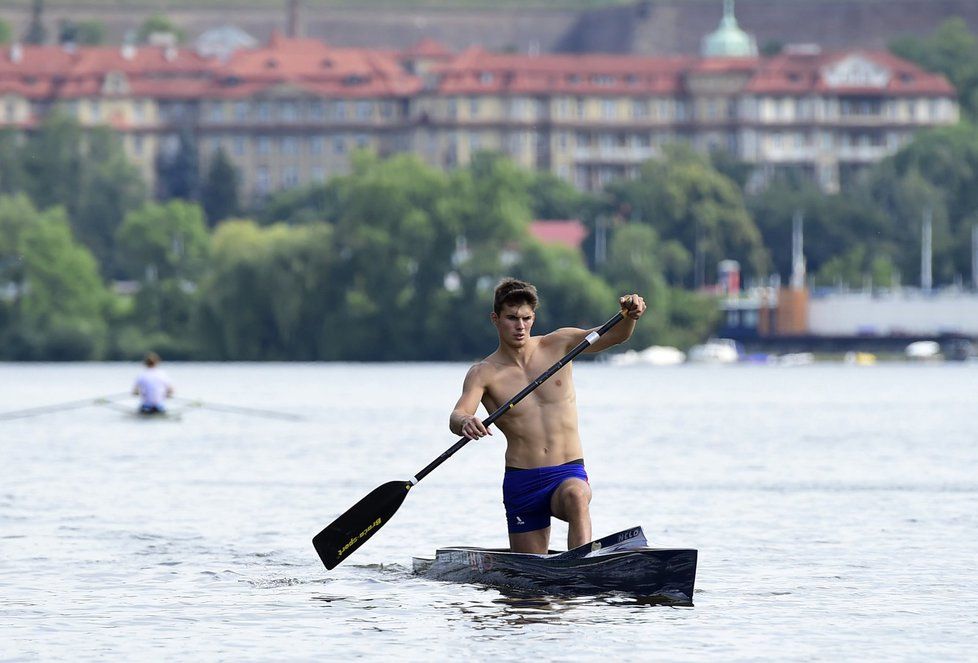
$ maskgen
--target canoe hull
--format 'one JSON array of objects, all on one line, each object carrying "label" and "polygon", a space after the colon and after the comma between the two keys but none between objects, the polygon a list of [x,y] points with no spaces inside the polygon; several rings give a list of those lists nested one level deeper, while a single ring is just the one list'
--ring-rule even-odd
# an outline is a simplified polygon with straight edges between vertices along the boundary
[{"label": "canoe hull", "polygon": [[634,528],[568,552],[543,555],[513,553],[507,550],[458,547],[438,549],[434,559],[414,558],[414,572],[430,579],[477,584],[555,594],[579,595],[618,592],[636,596],[663,596],[678,600],[692,601],[697,563],[697,551],[693,549],[671,549],[646,547],[644,536],[633,540],[633,545],[625,544],[610,548],[606,545],[584,552],[589,547],[616,536],[635,531],[641,532],[640,528]]}]

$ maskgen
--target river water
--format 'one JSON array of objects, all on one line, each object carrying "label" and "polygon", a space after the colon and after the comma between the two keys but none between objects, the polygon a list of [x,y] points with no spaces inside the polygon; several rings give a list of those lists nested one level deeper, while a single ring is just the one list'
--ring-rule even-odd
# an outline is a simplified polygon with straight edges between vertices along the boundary
[{"label": "river water", "polygon": [[[469,444],[416,487],[391,522],[335,571],[325,572],[309,542],[314,534],[381,482],[409,478],[454,442],[446,423],[467,366],[459,364],[167,364],[179,394],[202,402],[279,410],[302,415],[303,421],[281,421],[190,407],[174,421],[145,421],[100,405],[0,423],[0,660],[180,659],[299,660],[328,657],[423,660],[462,656],[482,660],[680,659],[707,660],[973,660],[978,620],[978,365],[774,366],[639,368],[590,363],[575,366],[586,459],[594,491],[592,508],[595,536],[641,524],[653,545],[700,550],[694,607],[647,605],[617,595],[575,599],[509,596],[492,589],[435,582],[411,576],[410,559],[446,545],[506,546],[501,490],[502,435]],[[126,391],[138,367],[125,364],[0,365],[0,412]],[[553,546],[563,548],[566,526],[555,526]]]}]

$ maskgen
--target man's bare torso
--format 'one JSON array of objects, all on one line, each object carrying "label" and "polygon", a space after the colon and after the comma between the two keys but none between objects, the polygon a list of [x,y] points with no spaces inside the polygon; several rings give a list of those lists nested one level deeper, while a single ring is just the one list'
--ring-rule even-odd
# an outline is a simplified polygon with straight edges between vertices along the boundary
[{"label": "man's bare torso", "polygon": [[[558,465],[584,456],[578,430],[576,399],[571,364],[562,368],[503,416],[496,421],[496,425],[504,434],[507,440],[506,465],[521,468],[531,468]],[[524,365],[518,365],[498,351],[489,356],[477,366],[486,387],[481,401],[489,412],[493,412],[561,358],[566,350],[545,337],[528,338]]]}]

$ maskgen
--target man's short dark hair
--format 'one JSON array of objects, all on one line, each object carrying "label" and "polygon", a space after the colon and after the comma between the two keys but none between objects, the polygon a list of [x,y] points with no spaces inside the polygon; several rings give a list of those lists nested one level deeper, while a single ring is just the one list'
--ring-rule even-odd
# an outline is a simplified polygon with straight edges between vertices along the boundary
[{"label": "man's short dark hair", "polygon": [[144,363],[147,367],[151,367],[155,366],[161,362],[160,358],[158,354],[154,352],[148,352],[144,358]]},{"label": "man's short dark hair", "polygon": [[527,304],[534,310],[538,307],[538,297],[536,288],[532,284],[513,278],[509,277],[501,280],[495,289],[493,310],[498,316],[505,305],[518,305]]}]

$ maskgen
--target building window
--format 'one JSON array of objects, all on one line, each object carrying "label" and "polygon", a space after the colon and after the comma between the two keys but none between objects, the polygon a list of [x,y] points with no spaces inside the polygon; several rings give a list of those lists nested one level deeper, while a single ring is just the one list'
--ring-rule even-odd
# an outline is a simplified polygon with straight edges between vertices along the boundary
[{"label": "building window", "polygon": [[223,105],[219,102],[214,102],[210,107],[209,118],[211,122],[219,123],[224,121],[224,109]]},{"label": "building window", "polygon": [[511,118],[520,119],[524,117],[525,111],[525,100],[521,98],[515,98],[510,101],[509,114]]},{"label": "building window", "polygon": [[310,118],[314,121],[320,122],[325,120],[326,116],[326,112],[325,103],[320,100],[310,102],[309,109]]},{"label": "building window", "polygon": [[682,121],[686,120],[686,103],[683,101],[675,101],[675,116],[677,120]]},{"label": "building window", "polygon": [[298,110],[296,102],[283,102],[280,106],[280,113],[282,121],[287,122],[295,122],[298,118]]},{"label": "building window", "polygon": [[480,113],[480,100],[476,97],[472,97],[469,101],[469,114],[471,118],[477,118]]},{"label": "building window", "polygon": [[345,101],[341,100],[334,103],[334,115],[336,119],[346,119],[347,110]]},{"label": "building window", "polygon": [[233,154],[236,156],[241,156],[245,155],[246,149],[246,137],[239,135],[234,137],[233,142]]},{"label": "building window", "polygon": [[281,139],[281,154],[292,156],[298,154],[298,139],[293,136],[286,136]]},{"label": "building window", "polygon": [[334,149],[335,154],[344,154],[346,151],[346,142],[344,136],[335,136],[333,141]]},{"label": "building window", "polygon": [[299,175],[298,168],[293,166],[283,168],[282,175],[282,184],[283,188],[289,188],[298,186],[299,182]]},{"label": "building window", "polygon": [[90,105],[91,115],[93,121],[97,122],[101,121],[102,117],[102,106],[100,100],[93,100]]},{"label": "building window", "polygon": [[325,151],[325,137],[321,135],[313,136],[309,144],[310,149],[310,153],[316,155],[323,154]]},{"label": "building window", "polygon": [[581,119],[585,118],[586,114],[586,103],[584,99],[578,98],[576,101],[576,114],[577,118]]},{"label": "building window", "polygon": [[448,99],[446,103],[446,118],[453,120],[457,118],[457,104],[455,99]]},{"label": "building window", "polygon": [[648,116],[648,102],[644,100],[633,100],[632,105],[632,114],[633,118],[638,119],[644,118]]},{"label": "building window", "polygon": [[234,112],[235,120],[239,122],[247,121],[249,113],[249,104],[246,102],[237,102],[234,106]]},{"label": "building window", "polygon": [[132,143],[133,147],[133,152],[135,155],[140,156],[143,154],[144,144],[144,140],[142,135],[134,135]]},{"label": "building window", "polygon": [[260,195],[265,195],[271,190],[271,179],[269,169],[267,166],[260,166],[256,169],[255,190]]},{"label": "building window", "polygon": [[373,112],[372,103],[368,101],[361,101],[357,103],[356,110],[357,118],[363,120],[368,120],[372,118]]},{"label": "building window", "polygon": [[146,105],[143,100],[138,100],[134,102],[133,107],[134,118],[137,123],[143,123],[145,120],[145,109]]},{"label": "building window", "polygon": [[613,100],[606,100],[608,99],[602,101],[602,115],[604,119],[612,120],[617,118],[617,103]]},{"label": "building window", "polygon": [[365,148],[369,146],[369,137],[365,134],[358,134],[355,139],[357,148]]},{"label": "building window", "polygon": [[271,104],[267,102],[261,102],[258,106],[258,117],[259,121],[264,122],[268,122],[272,120],[272,115]]},{"label": "building window", "polygon": [[261,155],[267,155],[271,153],[271,141],[270,137],[266,136],[260,136],[257,140],[257,153]]}]

